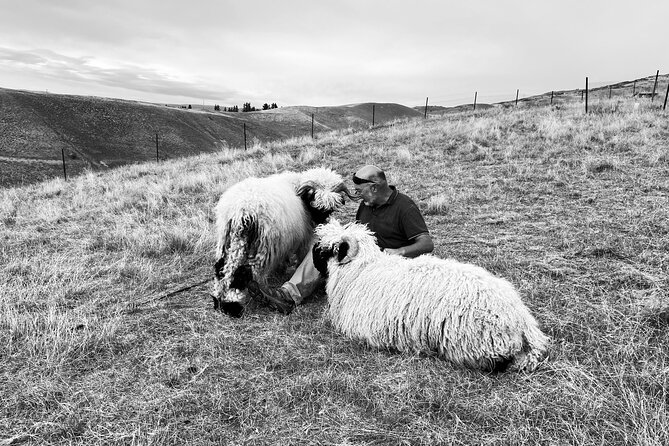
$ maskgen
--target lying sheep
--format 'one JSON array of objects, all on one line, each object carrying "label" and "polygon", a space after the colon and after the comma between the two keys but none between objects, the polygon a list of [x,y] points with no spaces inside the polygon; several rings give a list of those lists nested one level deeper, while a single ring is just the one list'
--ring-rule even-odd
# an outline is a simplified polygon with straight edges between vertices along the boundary
[{"label": "lying sheep", "polygon": [[363,340],[373,347],[435,354],[455,364],[488,371],[520,370],[533,371],[546,354],[548,340],[512,285],[508,281],[494,276],[480,267],[425,255],[410,259],[382,252],[377,245],[375,237],[364,225],[353,223],[345,225],[333,221],[315,229],[318,240],[313,249],[314,263],[321,273],[328,275],[326,289],[329,303],[328,316],[336,328],[351,338]]},{"label": "lying sheep", "polygon": [[263,178],[248,178],[232,186],[223,193],[215,209],[217,237],[213,305],[231,316],[240,317],[244,309],[245,295],[243,291],[251,280],[266,281],[268,275],[286,262],[292,254],[302,259],[310,248],[313,240],[313,231],[316,225],[324,223],[332,212],[344,204],[344,198],[348,193],[341,176],[332,170],[324,168],[314,168],[301,173],[286,172]]}]

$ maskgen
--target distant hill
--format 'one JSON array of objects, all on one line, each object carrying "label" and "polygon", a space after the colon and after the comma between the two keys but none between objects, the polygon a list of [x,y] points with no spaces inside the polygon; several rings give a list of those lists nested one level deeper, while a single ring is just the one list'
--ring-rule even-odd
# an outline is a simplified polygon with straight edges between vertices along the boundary
[{"label": "distant hill", "polygon": [[[427,109],[427,113],[431,115],[435,115],[444,114],[464,112],[473,110],[473,103],[471,104],[465,104],[454,106],[449,107],[441,106],[432,106],[428,105]],[[483,110],[488,109],[493,107],[493,105],[485,103],[476,103],[476,110]],[[414,107],[417,111],[421,111],[425,112],[425,106]]]},{"label": "distant hill", "polygon": [[191,110],[172,105],[163,105],[99,97],[60,95],[0,88],[0,186],[28,183],[62,174],[62,158],[64,154],[68,175],[77,174],[87,168],[100,169],[156,159],[156,135],[158,135],[158,157],[163,160],[219,150],[224,147],[244,147],[244,125],[246,125],[246,143],[248,147],[256,141],[264,142],[311,134],[313,118],[314,133],[345,128],[364,128],[394,120],[420,116],[416,110],[397,104],[360,104],[332,107],[316,107],[298,106],[244,113],[214,111],[212,106],[205,107],[193,104]]}]

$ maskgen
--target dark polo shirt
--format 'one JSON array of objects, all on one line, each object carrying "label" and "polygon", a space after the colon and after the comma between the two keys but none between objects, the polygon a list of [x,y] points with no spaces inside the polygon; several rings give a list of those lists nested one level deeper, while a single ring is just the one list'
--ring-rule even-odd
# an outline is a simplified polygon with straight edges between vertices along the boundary
[{"label": "dark polo shirt", "polygon": [[419,209],[412,199],[398,191],[394,186],[390,186],[393,191],[392,195],[386,203],[377,207],[371,207],[361,203],[356,214],[356,220],[360,223],[366,224],[371,231],[375,233],[379,246],[383,249],[395,249],[412,244],[414,239],[419,235],[429,233],[423,217]]}]

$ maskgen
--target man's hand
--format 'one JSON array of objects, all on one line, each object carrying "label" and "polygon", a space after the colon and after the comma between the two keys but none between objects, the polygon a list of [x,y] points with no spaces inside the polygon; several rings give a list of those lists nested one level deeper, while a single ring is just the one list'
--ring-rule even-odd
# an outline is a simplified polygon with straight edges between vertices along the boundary
[{"label": "man's hand", "polygon": [[421,234],[415,238],[413,244],[395,249],[388,248],[383,251],[393,255],[399,255],[405,257],[413,258],[423,254],[432,252],[434,248],[433,242],[429,234]]},{"label": "man's hand", "polygon": [[404,253],[405,251],[403,247],[402,248],[394,249],[388,248],[384,250],[384,252],[393,255],[397,255],[402,256],[406,255]]}]

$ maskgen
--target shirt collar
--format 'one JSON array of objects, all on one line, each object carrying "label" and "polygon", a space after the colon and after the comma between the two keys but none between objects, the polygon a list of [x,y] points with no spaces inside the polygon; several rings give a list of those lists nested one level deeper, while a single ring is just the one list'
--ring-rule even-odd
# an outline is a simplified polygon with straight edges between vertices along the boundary
[{"label": "shirt collar", "polygon": [[391,188],[392,192],[388,200],[384,203],[375,207],[377,209],[385,206],[390,205],[395,202],[399,192],[397,190],[395,186],[390,185],[389,187]]},{"label": "shirt collar", "polygon": [[397,187],[390,185],[392,186],[388,186],[392,189],[393,192],[387,202],[387,204],[389,204],[393,203],[396,199],[399,193],[396,188]]}]

